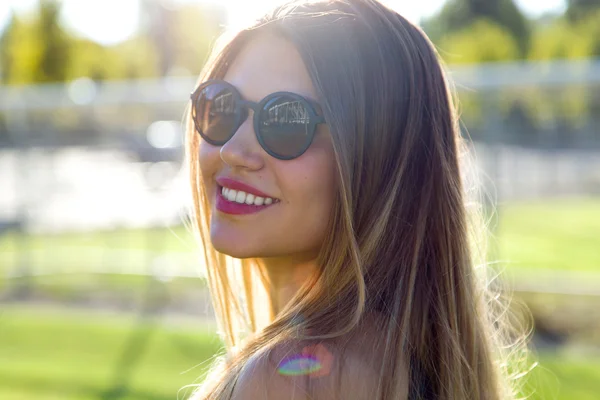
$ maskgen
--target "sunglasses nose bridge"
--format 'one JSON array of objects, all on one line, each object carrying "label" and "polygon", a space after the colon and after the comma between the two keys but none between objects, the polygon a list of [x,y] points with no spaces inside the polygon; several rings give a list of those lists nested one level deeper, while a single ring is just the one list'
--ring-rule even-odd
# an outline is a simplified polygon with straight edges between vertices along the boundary
[{"label": "sunglasses nose bridge", "polygon": [[259,108],[259,104],[257,103],[245,100],[239,100],[239,105],[246,117],[249,116],[249,111],[252,111],[252,117],[260,112]]},{"label": "sunglasses nose bridge", "polygon": [[[259,104],[257,103],[245,100],[241,99],[243,100],[238,100],[237,105],[236,103],[237,112],[240,113],[235,126],[231,137],[229,140],[230,142],[240,129],[247,129],[242,127],[248,123],[250,128],[254,131],[254,121],[255,115],[258,115],[259,111]],[[256,131],[254,134],[256,135]],[[227,144],[223,145],[226,146]]]}]

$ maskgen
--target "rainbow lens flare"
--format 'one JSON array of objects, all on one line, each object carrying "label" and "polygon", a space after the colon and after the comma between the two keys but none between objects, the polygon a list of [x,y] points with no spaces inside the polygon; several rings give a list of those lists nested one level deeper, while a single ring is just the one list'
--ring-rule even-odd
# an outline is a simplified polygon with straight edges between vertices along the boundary
[{"label": "rainbow lens flare", "polygon": [[283,375],[290,376],[300,376],[304,375],[313,378],[323,377],[329,375],[331,371],[333,363],[333,355],[323,344],[319,343],[304,347],[300,353],[284,359],[279,363],[278,372]]},{"label": "rainbow lens flare", "polygon": [[319,371],[322,367],[321,363],[313,356],[300,354],[283,360],[279,365],[278,372],[283,375],[290,376],[309,375]]}]

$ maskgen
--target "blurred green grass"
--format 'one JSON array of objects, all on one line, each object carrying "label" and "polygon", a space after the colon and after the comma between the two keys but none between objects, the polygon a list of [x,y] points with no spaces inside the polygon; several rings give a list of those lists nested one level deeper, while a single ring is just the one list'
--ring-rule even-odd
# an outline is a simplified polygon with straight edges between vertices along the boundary
[{"label": "blurred green grass", "polygon": [[145,270],[147,262],[157,255],[166,254],[172,258],[178,259],[182,257],[188,261],[194,261],[197,257],[197,247],[190,232],[183,225],[173,227],[160,227],[144,229],[116,229],[112,230],[54,234],[36,234],[24,235],[17,232],[10,232],[0,237],[0,273],[19,265],[21,254],[26,253],[25,260],[41,271],[53,270],[70,272],[77,271],[83,272],[114,268],[125,264],[129,270]]},{"label": "blurred green grass", "polygon": [[498,224],[494,239],[496,251],[493,257],[500,260],[510,270],[518,273],[519,268],[544,269],[572,271],[600,271],[600,199],[566,199],[562,200],[549,200],[506,204],[498,207]]},{"label": "blurred green grass", "polygon": [[577,399],[587,399],[591,400],[595,397],[597,398],[600,391],[600,357],[593,358],[584,355],[576,358],[563,357],[563,358],[558,357],[554,358],[546,357],[542,360],[542,365],[547,367],[555,373],[558,380],[564,386],[557,388],[564,393],[566,398]]},{"label": "blurred green grass", "polygon": [[205,372],[206,364],[193,368],[213,356],[221,348],[213,323],[182,325],[138,321],[135,315],[110,315],[99,313],[68,312],[19,306],[4,306],[0,316],[0,398],[4,400],[48,400],[52,399],[75,400],[110,398],[106,395],[117,384],[116,369],[127,344],[133,342],[138,345],[147,339],[147,344],[133,372],[128,390],[121,399],[175,399],[180,388],[193,382]]},{"label": "blurred green grass", "polygon": [[584,356],[564,352],[554,354],[550,353],[538,355],[539,364],[527,375],[525,380],[526,384],[522,394],[529,400],[597,400],[600,392],[600,355],[592,356]]},{"label": "blurred green grass", "polygon": [[[137,341],[143,335],[148,335],[148,344],[131,376],[127,391],[121,399],[138,400],[160,400],[175,399],[180,388],[193,382],[205,372],[206,361],[222,348],[212,324],[159,322],[153,327],[148,321],[140,328],[134,315],[87,314],[80,312],[17,306],[3,308],[0,319],[0,397],[4,400],[55,400],[108,399],[107,394],[115,383],[116,366],[128,341],[137,328]],[[600,356],[585,358],[567,353],[541,354],[540,365],[529,374],[525,392],[534,400],[594,400],[600,392]],[[189,370],[199,364],[203,366]]]},{"label": "blurred green grass", "polygon": [[[202,286],[199,254],[193,236],[182,226],[142,229],[126,229],[58,234],[41,234],[23,235],[13,231],[0,238],[0,276],[8,278],[0,281],[0,290],[7,285],[17,286],[27,284],[43,297],[66,301],[76,301],[92,293],[109,296],[138,297],[148,284],[148,276],[153,276],[167,282],[174,293]],[[20,268],[25,265],[29,267],[24,271]],[[22,278],[23,272],[30,274]]]}]

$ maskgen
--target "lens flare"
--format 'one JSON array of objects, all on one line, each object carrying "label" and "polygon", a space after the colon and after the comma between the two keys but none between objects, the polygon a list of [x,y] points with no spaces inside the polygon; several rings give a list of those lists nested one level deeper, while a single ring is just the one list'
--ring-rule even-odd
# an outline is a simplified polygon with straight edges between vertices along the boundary
[{"label": "lens flare", "polygon": [[301,355],[297,355],[286,359],[281,362],[278,370],[280,374],[288,376],[309,375],[321,370],[322,366],[320,362],[314,357]]},{"label": "lens flare", "polygon": [[333,361],[333,355],[328,351],[324,345],[319,344],[304,347],[301,353],[284,359],[279,364],[278,371],[281,375],[290,376],[297,376],[304,375],[315,378],[329,375]]}]

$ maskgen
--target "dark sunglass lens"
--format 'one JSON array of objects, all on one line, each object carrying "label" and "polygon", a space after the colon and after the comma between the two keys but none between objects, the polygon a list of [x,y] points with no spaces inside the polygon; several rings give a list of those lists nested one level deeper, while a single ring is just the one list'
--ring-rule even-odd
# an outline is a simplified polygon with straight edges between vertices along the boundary
[{"label": "dark sunglass lens", "polygon": [[216,145],[224,144],[230,137],[234,131],[236,119],[235,112],[235,99],[234,94],[231,89],[226,85],[218,83],[214,83],[206,86],[198,95],[194,105],[194,118],[200,134],[209,142]]},{"label": "dark sunglass lens", "polygon": [[297,156],[304,151],[309,144],[311,139],[311,133],[310,115],[307,109],[304,101],[295,98],[284,96],[279,96],[268,101],[263,108],[260,118],[260,135],[265,146],[272,152],[283,158],[292,158]]}]

